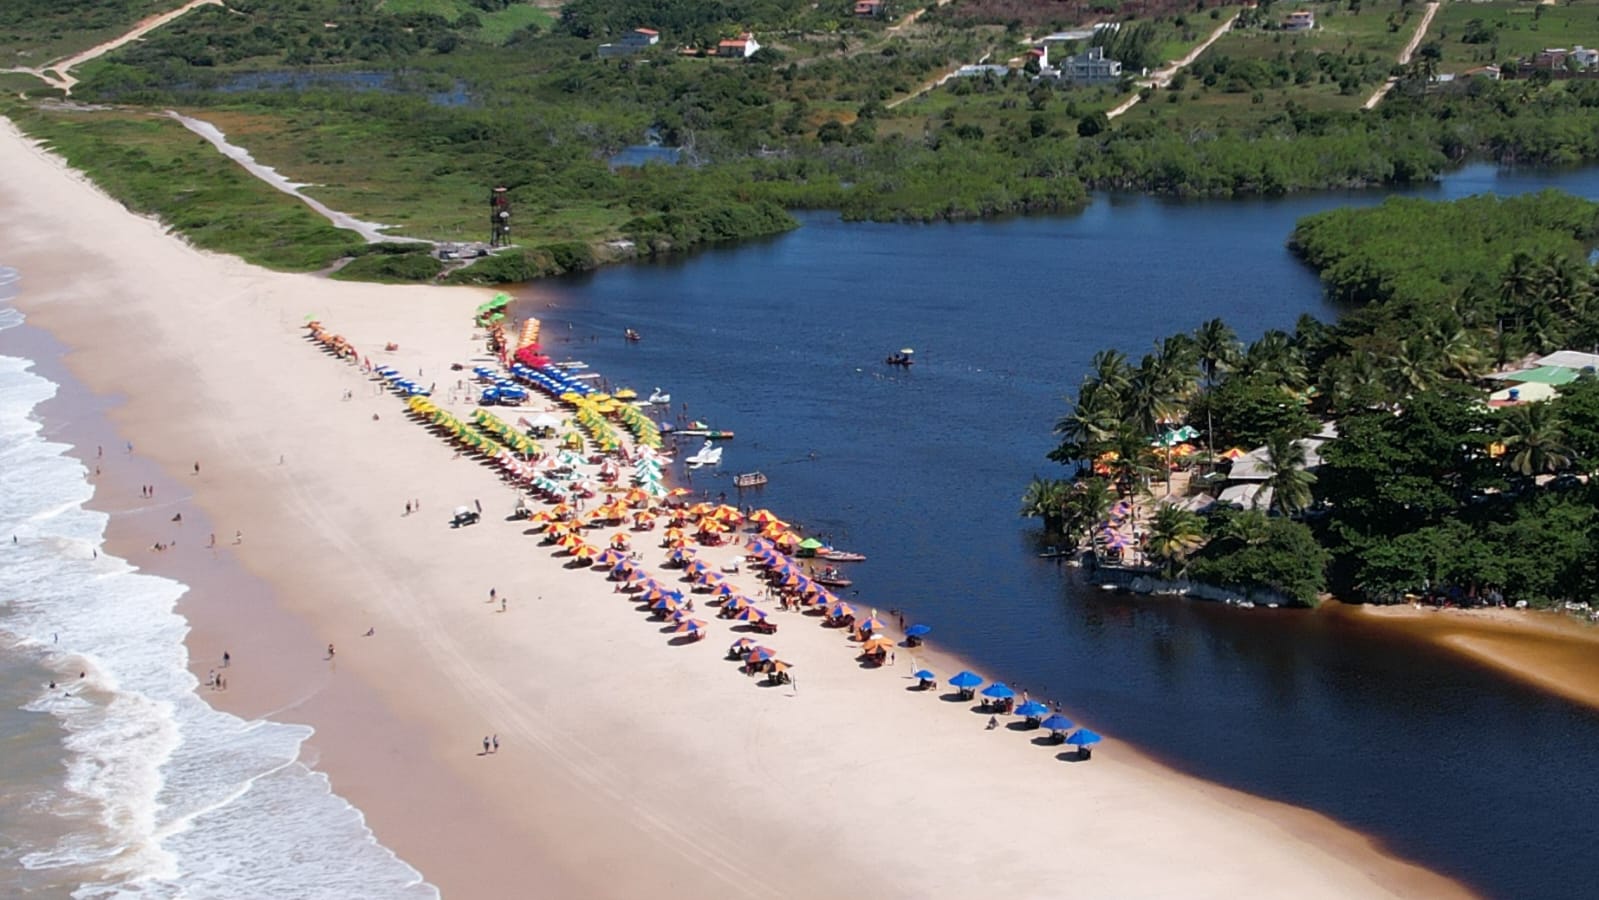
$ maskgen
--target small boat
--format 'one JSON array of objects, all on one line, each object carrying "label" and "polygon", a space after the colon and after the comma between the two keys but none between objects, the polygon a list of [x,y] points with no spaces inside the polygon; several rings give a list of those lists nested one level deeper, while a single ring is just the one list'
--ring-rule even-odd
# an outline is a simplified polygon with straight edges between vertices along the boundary
[{"label": "small boat", "polygon": [[625,330],[624,335],[625,340],[632,342],[637,342],[642,340],[640,333],[633,329],[630,328]]},{"label": "small boat", "polygon": [[1057,559],[1068,558],[1074,555],[1075,551],[1067,549],[1047,548],[1044,551],[1039,553],[1038,557],[1042,559]]},{"label": "small boat", "polygon": [[673,429],[672,434],[687,436],[703,437],[709,440],[725,440],[734,438],[734,432],[703,428]]},{"label": "small boat", "polygon": [[738,474],[734,476],[734,485],[738,488],[744,488],[757,487],[766,484],[768,480],[767,476],[760,472]]},{"label": "small boat", "polygon": [[821,574],[813,577],[812,580],[817,583],[825,586],[839,588],[848,587],[854,584],[852,580],[844,576],[836,570],[826,570]]},{"label": "small boat", "polygon": [[647,398],[646,403],[650,405],[668,405],[671,401],[671,395],[667,393],[663,393],[658,386]]},{"label": "small boat", "polygon": [[910,348],[904,348],[896,353],[892,354],[885,359],[885,363],[889,365],[908,368],[914,364],[914,350]]},{"label": "small boat", "polygon": [[700,450],[693,455],[684,459],[685,464],[692,468],[698,468],[702,466],[719,464],[723,452],[722,448],[714,446],[710,440],[706,440]]},{"label": "small boat", "polygon": [[865,561],[867,557],[863,554],[827,548],[818,553],[819,556],[832,562],[861,562]]}]

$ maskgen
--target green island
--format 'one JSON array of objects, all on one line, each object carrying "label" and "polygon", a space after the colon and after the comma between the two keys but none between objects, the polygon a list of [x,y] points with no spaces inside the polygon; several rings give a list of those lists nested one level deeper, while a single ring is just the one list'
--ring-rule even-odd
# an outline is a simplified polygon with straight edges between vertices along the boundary
[{"label": "green island", "polygon": [[1392,198],[1374,208],[1332,210],[1301,220],[1290,242],[1347,310],[1334,325],[1303,316],[1292,333],[1273,329],[1245,346],[1221,319],[1164,339],[1134,365],[1119,351],[1102,351],[1055,430],[1062,440],[1050,457],[1074,469],[1074,478],[1036,480],[1027,488],[1022,513],[1043,518],[1046,529],[1115,559],[1124,544],[1136,545],[1140,562],[1164,574],[1314,604],[1325,591],[1344,599],[1383,603],[1426,597],[1438,602],[1549,605],[1586,600],[1599,588],[1599,400],[1598,355],[1599,337],[1599,274],[1588,257],[1599,237],[1599,204],[1550,191],[1509,199],[1481,196],[1450,202]]},{"label": "green island", "polygon": [[[925,6],[905,0],[734,0],[709,6],[678,0],[574,0],[558,7],[514,0],[230,0],[198,6],[125,46],[74,64],[68,84],[56,65],[148,15],[178,8],[179,0],[12,0],[0,14],[0,112],[56,149],[131,207],[161,217],[197,244],[281,268],[316,271],[346,261],[339,278],[515,282],[792,229],[794,209],[833,209],[852,219],[921,221],[1077,209],[1094,189],[1134,190],[1191,198],[1417,183],[1468,159],[1568,164],[1599,158],[1599,83],[1535,57],[1547,47],[1599,42],[1599,4],[1501,1],[1431,5],[1406,0],[1229,5],[1206,0],[1088,0],[1059,4],[963,0]],[[168,109],[205,121],[333,209],[388,226],[387,235],[440,243],[486,240],[488,189],[503,184],[515,212],[511,246],[465,266],[440,262],[425,243],[377,245],[329,228],[294,197],[244,185]],[[630,148],[666,162],[624,164]]]}]

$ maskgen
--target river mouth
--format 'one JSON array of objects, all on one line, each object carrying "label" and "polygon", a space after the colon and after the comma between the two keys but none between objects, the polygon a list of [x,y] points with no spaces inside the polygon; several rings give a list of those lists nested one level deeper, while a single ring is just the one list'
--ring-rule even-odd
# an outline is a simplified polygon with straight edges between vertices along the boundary
[{"label": "river mouth", "polygon": [[[547,349],[647,394],[657,385],[713,428],[735,430],[720,469],[693,472],[693,488],[779,511],[870,557],[848,568],[859,598],[933,626],[932,640],[973,660],[982,673],[1063,703],[1073,716],[1191,774],[1329,815],[1366,833],[1398,853],[1495,897],[1578,897],[1599,877],[1599,864],[1562,848],[1599,802],[1599,793],[1580,765],[1550,765],[1550,759],[1583,760],[1599,738],[1599,715],[1380,624],[1306,611],[1233,608],[1101,591],[1086,573],[1037,556],[1044,541],[1016,512],[1030,477],[1056,477],[1050,430],[1095,351],[1115,346],[1136,361],[1161,337],[1221,315],[1246,338],[1293,325],[1301,314],[1333,319],[1316,278],[1284,246],[1298,218],[1334,206],[1378,203],[1386,192],[1328,192],[1258,200],[1175,202],[1136,196],[1101,196],[1079,214],[912,227],[839,221],[835,215],[801,213],[802,228],[772,240],[529,286],[513,313],[543,318]],[[1470,166],[1408,194],[1443,199],[1486,191],[1517,193],[1551,187],[1599,199],[1599,170],[1527,171]],[[752,470],[769,476],[766,486],[740,495],[731,476]],[[887,353],[914,346],[918,363],[908,371],[883,365]],[[629,327],[646,336],[635,344],[622,339]]]}]

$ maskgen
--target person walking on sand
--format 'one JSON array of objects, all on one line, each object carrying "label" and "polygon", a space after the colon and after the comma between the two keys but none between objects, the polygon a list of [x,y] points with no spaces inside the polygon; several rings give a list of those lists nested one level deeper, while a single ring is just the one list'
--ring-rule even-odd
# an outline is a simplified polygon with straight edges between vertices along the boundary
[{"label": "person walking on sand", "polygon": [[231,657],[229,652],[225,650],[222,656],[223,665],[225,668],[231,666]]},{"label": "person walking on sand", "polygon": [[327,658],[331,660],[335,657],[335,648],[333,643],[329,643],[327,650]]},{"label": "person walking on sand", "polygon": [[197,460],[194,464],[194,474],[197,476],[200,472],[200,464]]},{"label": "person walking on sand", "polygon": [[242,531],[236,531],[235,539],[234,544],[237,545],[242,543]]},{"label": "person walking on sand", "polygon": [[500,743],[499,744],[497,733],[492,736],[492,752],[497,753],[499,749]]},{"label": "person walking on sand", "polygon": [[214,548],[216,545],[216,538],[215,533],[210,533],[209,539],[207,547],[210,548]]},{"label": "person walking on sand", "polygon": [[501,596],[500,600],[501,610],[502,613],[507,611],[507,598]]},{"label": "person walking on sand", "polygon": [[491,743],[490,737],[486,736],[483,739],[483,755],[488,755],[490,751]]}]

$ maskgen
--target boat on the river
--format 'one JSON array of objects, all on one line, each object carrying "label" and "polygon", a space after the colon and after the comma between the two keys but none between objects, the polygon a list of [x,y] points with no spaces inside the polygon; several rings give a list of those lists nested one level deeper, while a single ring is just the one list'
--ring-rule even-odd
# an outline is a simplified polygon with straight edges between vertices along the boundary
[{"label": "boat on the river", "polygon": [[765,485],[768,481],[767,476],[760,472],[751,472],[738,474],[734,476],[734,485],[738,488],[750,488]]},{"label": "boat on the river", "polygon": [[833,562],[861,562],[865,561],[867,557],[863,554],[829,548],[819,551],[818,556]]},{"label": "boat on the river", "polygon": [[624,336],[625,340],[632,342],[637,342],[642,340],[640,333],[632,328],[625,329]]},{"label": "boat on the river", "polygon": [[830,587],[839,588],[849,587],[853,584],[852,580],[846,577],[838,569],[829,567],[823,570],[820,574],[813,576],[812,580],[819,584]]},{"label": "boat on the river", "polygon": [[645,401],[647,405],[666,405],[671,403],[671,394],[663,392],[658,386]]},{"label": "boat on the river", "polygon": [[897,366],[907,368],[914,365],[914,350],[910,348],[904,348],[896,353],[890,355],[885,359],[885,363],[892,366]]},{"label": "boat on the river", "polygon": [[687,427],[667,429],[672,433],[678,435],[704,437],[710,440],[724,440],[733,438],[735,432],[710,428],[707,424],[699,421],[692,421]]},{"label": "boat on the river", "polygon": [[691,469],[709,465],[714,466],[720,463],[723,451],[720,447],[715,446],[710,440],[706,440],[700,450],[683,460]]}]

